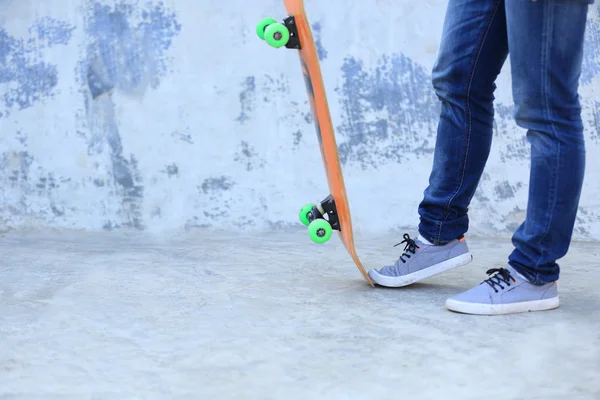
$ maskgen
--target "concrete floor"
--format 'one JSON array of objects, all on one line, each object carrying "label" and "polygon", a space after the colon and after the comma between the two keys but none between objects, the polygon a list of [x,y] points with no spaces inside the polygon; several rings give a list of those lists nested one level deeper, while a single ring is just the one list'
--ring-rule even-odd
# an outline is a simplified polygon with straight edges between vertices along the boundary
[{"label": "concrete floor", "polygon": [[[508,240],[469,239],[476,260],[469,265],[404,289],[369,288],[336,237],[327,245],[313,245],[303,232],[245,236],[205,231],[167,239],[138,234],[58,232],[2,234],[0,242],[0,399],[308,399],[600,399],[600,244],[574,244],[569,255],[562,261],[561,307],[554,311],[497,317],[464,316],[444,310],[445,298],[480,282],[487,268],[502,266],[511,247]],[[392,246],[403,239],[396,237],[361,237],[357,248],[369,268],[395,259],[401,249]]]}]

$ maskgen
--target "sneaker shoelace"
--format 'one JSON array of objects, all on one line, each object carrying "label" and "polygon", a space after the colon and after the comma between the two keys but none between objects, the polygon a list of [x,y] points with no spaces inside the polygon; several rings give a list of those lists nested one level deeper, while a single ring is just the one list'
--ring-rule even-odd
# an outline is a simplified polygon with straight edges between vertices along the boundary
[{"label": "sneaker shoelace", "polygon": [[496,274],[483,281],[492,287],[497,294],[498,292],[497,286],[502,290],[506,288],[502,285],[503,283],[507,285],[507,287],[511,286],[511,283],[516,283],[516,281],[508,270],[504,268],[497,268],[491,269],[485,272],[489,275]]},{"label": "sneaker shoelace", "polygon": [[404,243],[406,243],[405,248],[404,246],[403,254],[398,259],[404,263],[408,262],[403,258],[405,257],[410,258],[411,254],[415,254],[417,249],[421,248],[416,244],[415,240],[411,238],[408,234],[404,234],[403,237],[405,239],[401,242],[395,245],[394,247],[396,247]]}]

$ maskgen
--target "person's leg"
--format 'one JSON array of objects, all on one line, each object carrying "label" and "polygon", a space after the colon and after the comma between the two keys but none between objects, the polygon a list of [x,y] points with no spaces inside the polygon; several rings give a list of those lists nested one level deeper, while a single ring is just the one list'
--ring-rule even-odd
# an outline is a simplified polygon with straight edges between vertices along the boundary
[{"label": "person's leg", "polygon": [[433,275],[469,263],[472,259],[462,235],[468,230],[467,208],[473,196],[489,154],[493,131],[495,81],[507,57],[508,45],[503,0],[450,0],[447,9],[439,54],[433,70],[433,86],[442,106],[429,185],[419,208],[421,222],[419,226],[420,237],[415,240],[405,235],[406,246],[403,255],[392,265],[368,272],[372,279],[382,286],[404,286]]},{"label": "person's leg", "polygon": [[[588,7],[587,3],[576,0],[545,0],[532,3],[507,0],[509,10],[509,39],[513,69],[513,89],[515,104],[515,118],[519,126],[528,130],[527,136],[531,146],[531,164],[529,194],[526,219],[513,236],[514,251],[509,258],[509,264],[534,284],[542,284],[559,280],[559,267],[556,261],[566,255],[570,244],[580,198],[585,168],[585,148],[578,87],[582,64],[584,37]],[[521,45],[523,36],[537,39],[539,44],[533,48]]]},{"label": "person's leg", "polygon": [[538,1],[506,0],[506,12],[515,107],[515,118],[518,125],[527,130],[527,137],[531,145],[531,165],[529,194],[526,219],[513,236],[514,250],[505,269],[487,271],[496,275],[475,288],[447,301],[448,308],[461,312],[491,314],[544,310],[559,307],[558,294],[555,282],[559,276],[559,268],[556,261],[567,253],[576,217],[584,173],[585,156],[581,110],[578,97],[578,84],[582,63],[583,43],[588,7],[586,0],[548,0]]},{"label": "person's leg", "polygon": [[489,155],[493,134],[495,81],[507,57],[508,49],[504,0],[468,1],[450,1],[439,56],[433,72],[433,84],[442,107],[430,180],[419,208],[420,219],[419,234],[434,245],[445,244],[467,233],[469,221],[467,211],[479,182]]}]

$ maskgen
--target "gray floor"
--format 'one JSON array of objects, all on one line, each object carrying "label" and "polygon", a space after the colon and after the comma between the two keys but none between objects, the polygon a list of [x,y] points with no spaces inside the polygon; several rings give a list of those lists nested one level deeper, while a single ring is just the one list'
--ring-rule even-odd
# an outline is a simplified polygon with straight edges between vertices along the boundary
[{"label": "gray floor", "polygon": [[[446,297],[480,282],[486,269],[502,265],[511,246],[508,240],[469,239],[476,262],[405,289],[373,289],[366,285],[337,238],[323,246],[311,244],[304,232],[246,236],[204,231],[168,239],[138,235],[49,232],[3,234],[0,238],[0,399],[9,399],[473,399],[600,399],[600,244],[574,244],[569,255],[562,261],[561,307],[555,311],[498,317],[476,317],[450,313],[443,307]],[[393,248],[399,237],[365,237],[359,239],[359,252],[370,267],[393,260],[400,248]]]}]

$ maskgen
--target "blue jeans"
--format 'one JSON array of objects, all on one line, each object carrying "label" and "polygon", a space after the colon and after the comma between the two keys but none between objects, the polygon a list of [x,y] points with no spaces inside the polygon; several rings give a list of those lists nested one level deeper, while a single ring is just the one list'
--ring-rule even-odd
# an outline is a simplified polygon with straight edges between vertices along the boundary
[{"label": "blue jeans", "polygon": [[509,264],[534,284],[539,285],[557,280],[559,276],[558,260],[566,254],[570,245],[580,197],[585,167],[585,153],[581,108],[578,97],[578,84],[581,71],[584,35],[588,9],[593,0],[449,0],[439,55],[433,70],[433,86],[442,104],[432,171],[429,182],[419,209],[420,218],[419,233],[434,244],[444,244],[466,233],[468,229],[468,208],[480,180],[489,155],[493,133],[495,81],[506,59],[510,55],[516,123],[525,130],[531,148],[530,182],[526,218],[512,237],[514,249],[508,260]]}]

